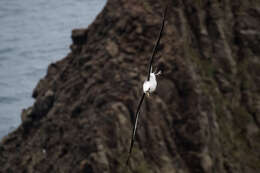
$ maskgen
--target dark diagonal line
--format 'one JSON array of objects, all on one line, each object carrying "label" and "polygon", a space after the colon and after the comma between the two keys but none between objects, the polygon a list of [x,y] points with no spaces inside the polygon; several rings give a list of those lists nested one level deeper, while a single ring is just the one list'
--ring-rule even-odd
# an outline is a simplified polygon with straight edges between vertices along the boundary
[{"label": "dark diagonal line", "polygon": [[128,156],[126,163],[127,166],[131,155],[131,154],[135,139],[136,129],[137,131],[138,120],[140,113],[141,106],[143,102],[145,95],[145,94],[144,92],[139,103],[137,109],[135,117],[135,122],[132,134],[131,143],[129,151]]},{"label": "dark diagonal line", "polygon": [[164,26],[165,19],[167,11],[167,5],[164,11],[163,19],[159,35],[158,39],[153,49],[152,55],[150,59],[148,72],[147,81],[149,81],[150,77],[151,69],[154,57],[155,54],[159,44],[162,34],[162,33]]}]

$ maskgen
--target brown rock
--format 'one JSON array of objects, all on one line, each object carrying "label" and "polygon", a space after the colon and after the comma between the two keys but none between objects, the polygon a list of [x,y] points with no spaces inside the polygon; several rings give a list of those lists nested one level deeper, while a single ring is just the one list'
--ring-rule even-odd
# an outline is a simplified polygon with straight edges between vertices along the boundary
[{"label": "brown rock", "polygon": [[[31,109],[24,110],[22,115],[23,123],[0,143],[0,172],[60,172],[117,173],[121,172],[182,173],[258,173],[260,169],[259,100],[259,70],[260,58],[259,49],[260,17],[259,13],[260,5],[259,1],[226,1],[210,0],[191,1],[119,0],[108,0],[107,5],[88,29],[77,29],[72,32],[73,45],[71,46],[72,52],[66,57],[48,68],[47,74],[38,84],[33,93],[36,100]],[[165,4],[169,5],[165,28],[153,65],[163,70],[163,75],[158,78],[158,89],[150,98],[146,98],[141,111],[135,144],[129,166],[126,171],[125,162],[129,147],[135,111],[142,92],[142,83],[146,75],[149,58],[157,37]]]},{"label": "brown rock", "polygon": [[71,31],[73,32],[72,33],[71,37],[73,42],[73,44],[77,45],[81,45],[85,43],[87,39],[87,34],[86,29],[75,29]]}]

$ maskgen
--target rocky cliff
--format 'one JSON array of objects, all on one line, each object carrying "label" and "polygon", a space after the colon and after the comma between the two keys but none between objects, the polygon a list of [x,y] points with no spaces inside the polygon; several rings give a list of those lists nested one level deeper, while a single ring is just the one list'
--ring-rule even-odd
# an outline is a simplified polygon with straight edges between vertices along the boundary
[{"label": "rocky cliff", "polygon": [[[104,9],[88,29],[77,29],[72,32],[71,52],[64,59],[49,65],[46,76],[40,80],[33,93],[35,100],[33,106],[22,111],[22,125],[2,140],[0,146],[0,173],[18,173],[56,172],[69,173],[74,172],[97,173],[112,173],[130,172],[139,173],[259,173],[260,167],[260,2],[256,0],[173,0],[169,1],[143,0],[108,0]],[[136,141],[128,169],[123,169],[130,143],[133,122],[138,100],[142,93],[142,85],[147,72],[147,65],[160,28],[162,14],[165,4],[169,5],[164,31],[154,65],[163,70],[163,74],[159,79],[158,89],[150,98],[146,98],[142,108]]]}]

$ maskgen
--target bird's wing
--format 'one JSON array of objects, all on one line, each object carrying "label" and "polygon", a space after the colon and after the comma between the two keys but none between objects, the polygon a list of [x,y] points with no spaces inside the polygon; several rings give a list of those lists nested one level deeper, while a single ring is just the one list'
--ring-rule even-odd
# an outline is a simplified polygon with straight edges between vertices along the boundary
[{"label": "bird's wing", "polygon": [[147,81],[149,81],[150,77],[151,70],[152,66],[153,59],[155,54],[160,41],[160,40],[164,26],[165,18],[167,10],[167,5],[164,11],[163,19],[159,35],[158,39],[153,49],[152,55],[150,59],[148,71]]},{"label": "bird's wing", "polygon": [[126,163],[127,166],[131,155],[132,149],[134,144],[135,136],[137,128],[138,120],[140,112],[141,106],[143,102],[145,95],[145,93],[143,93],[143,94],[140,101],[139,102],[136,113],[135,117],[135,121],[133,130],[132,134],[131,143],[129,151],[128,156]]}]

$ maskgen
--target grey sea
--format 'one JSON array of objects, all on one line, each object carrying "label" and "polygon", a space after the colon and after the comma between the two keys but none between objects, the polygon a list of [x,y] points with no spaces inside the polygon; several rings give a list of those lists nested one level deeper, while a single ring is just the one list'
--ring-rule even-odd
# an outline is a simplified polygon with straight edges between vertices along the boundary
[{"label": "grey sea", "polygon": [[39,80],[45,75],[48,64],[56,61],[66,56],[69,51],[69,46],[71,43],[71,30],[75,28],[86,28],[95,18],[97,14],[101,11],[107,0],[24,0],[1,0],[0,3],[0,86],[0,139],[19,126],[21,122],[20,114],[22,109],[32,105],[34,101],[31,96],[33,89]]}]

